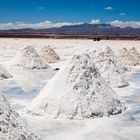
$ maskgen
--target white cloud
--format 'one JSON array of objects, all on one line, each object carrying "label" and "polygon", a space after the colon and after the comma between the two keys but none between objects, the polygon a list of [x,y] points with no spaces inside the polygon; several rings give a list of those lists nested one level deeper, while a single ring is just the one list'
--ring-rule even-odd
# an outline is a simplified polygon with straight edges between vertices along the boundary
[{"label": "white cloud", "polygon": [[118,15],[123,16],[127,15],[125,14],[127,13],[121,13]]},{"label": "white cloud", "polygon": [[79,22],[73,22],[75,23],[67,22],[59,22],[57,23],[49,21],[43,21],[45,22],[36,23],[28,24],[23,22],[19,22],[11,23],[13,22],[5,23],[0,23],[0,30],[15,29],[17,29],[29,28],[38,29],[49,28],[56,27],[60,27],[64,26],[68,25],[66,26],[73,25],[78,25],[83,23]]},{"label": "white cloud", "polygon": [[110,6],[103,8],[106,10],[112,10],[114,9]]},{"label": "white cloud", "polygon": [[[35,23],[30,24],[22,22],[18,22],[12,23],[13,22],[5,23],[0,23],[0,30],[15,29],[31,28],[36,29],[50,28],[55,27],[69,26],[74,25],[79,25],[84,23],[80,22],[59,22],[43,21],[45,22]],[[127,27],[140,28],[140,21],[127,21],[113,20],[115,21],[107,22],[114,26],[123,27],[121,28]],[[92,24],[99,24],[101,23],[99,19],[94,19],[89,23]]]},{"label": "white cloud", "polygon": [[127,27],[140,28],[140,21],[127,21],[125,22],[117,20],[113,20],[115,21],[111,21],[110,24],[114,26],[122,27],[123,28]]},{"label": "white cloud", "polygon": [[98,19],[94,19],[89,23],[94,24],[100,24],[100,20]]}]

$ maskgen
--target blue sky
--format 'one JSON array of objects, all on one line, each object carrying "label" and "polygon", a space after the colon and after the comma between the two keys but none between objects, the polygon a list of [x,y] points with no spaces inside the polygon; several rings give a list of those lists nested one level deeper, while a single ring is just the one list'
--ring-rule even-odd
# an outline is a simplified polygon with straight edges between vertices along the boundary
[{"label": "blue sky", "polygon": [[0,0],[0,29],[8,29],[31,28],[41,28],[60,27],[66,25],[75,25],[85,23],[97,24],[102,23],[108,23],[115,26],[122,27],[126,27],[130,26],[136,28],[140,28],[140,0]]},{"label": "blue sky", "polygon": [[102,21],[102,22],[106,22],[115,20],[126,21],[140,21],[140,0],[0,0],[0,23],[11,22],[20,22],[33,23],[45,21],[47,20],[55,22],[65,22],[63,21],[72,22],[89,22],[93,19],[98,19]]}]

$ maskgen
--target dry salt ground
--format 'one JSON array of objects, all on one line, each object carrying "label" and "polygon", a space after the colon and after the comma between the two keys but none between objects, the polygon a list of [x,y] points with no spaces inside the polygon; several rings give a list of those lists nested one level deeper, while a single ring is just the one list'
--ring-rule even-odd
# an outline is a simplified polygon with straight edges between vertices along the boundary
[{"label": "dry salt ground", "polygon": [[126,72],[128,72],[128,69],[119,57],[114,54],[113,50],[109,47],[106,48],[99,51],[96,50],[92,51],[89,53],[92,59],[92,60],[96,66],[99,70],[101,74],[109,84],[113,87],[125,87],[129,85],[128,82],[126,75]]},{"label": "dry salt ground", "polygon": [[35,135],[33,133],[28,127],[28,126],[20,117],[15,111],[13,111],[11,107],[10,106],[10,105],[3,95],[0,95],[0,140],[42,140]]},{"label": "dry salt ground", "polygon": [[[133,67],[129,80],[130,86],[123,88],[114,88],[115,92],[119,95],[121,99],[125,101],[127,108],[123,113],[109,117],[98,118],[85,120],[63,120],[65,119],[58,120],[52,119],[48,119],[44,116],[33,116],[26,114],[21,113],[23,109],[29,105],[33,99],[51,79],[54,74],[49,74],[46,70],[42,71],[36,71],[35,73],[30,70],[29,72],[23,70],[10,73],[14,76],[13,81],[12,78],[4,80],[0,80],[0,92],[7,96],[10,102],[14,108],[28,123],[36,134],[40,135],[45,140],[85,140],[139,140],[140,136],[139,129],[140,131],[140,110],[139,112],[140,100],[140,66],[135,66],[137,67]],[[22,48],[26,46],[34,46],[39,55],[44,46],[52,46],[56,53],[60,56],[62,61],[58,63],[52,64],[50,65],[61,68],[65,65],[67,60],[74,54],[80,53],[84,53],[88,50],[99,49],[103,49],[107,46],[110,46],[113,51],[119,56],[119,50],[125,47],[128,50],[134,46],[140,53],[140,41],[130,41],[110,40],[95,42],[91,40],[76,40],[68,39],[64,40],[52,39],[24,39],[4,38],[0,38],[0,63],[6,67],[10,61],[19,50],[19,48]],[[33,90],[23,90],[25,87],[25,82],[28,87],[29,87]],[[17,83],[17,78],[20,84]],[[17,76],[15,80],[15,74]],[[24,88],[22,87],[24,84]],[[25,74],[25,76],[22,75]]]},{"label": "dry salt ground", "polygon": [[42,51],[41,56],[49,63],[55,63],[59,61],[60,59],[59,55],[49,46],[45,47],[42,49]]},{"label": "dry salt ground", "polygon": [[65,66],[65,68],[59,71],[54,77],[45,87],[33,101],[29,107],[27,107],[27,112],[38,115],[46,115],[50,118],[71,119],[91,119],[91,118],[107,116],[114,115],[121,113],[125,110],[125,108],[124,104],[120,101],[115,93],[101,76],[98,70],[94,65],[91,58],[86,54],[82,54],[84,55],[77,55],[73,56],[69,63]]},{"label": "dry salt ground", "polygon": [[11,78],[12,78],[12,77],[6,69],[0,64],[0,80]]},{"label": "dry salt ground", "polygon": [[126,48],[122,48],[119,52],[120,52],[120,57],[123,59],[124,63],[125,63],[129,66],[135,66],[139,65],[139,62],[138,61],[133,54],[130,53]]},{"label": "dry salt ground", "polygon": [[18,69],[16,68],[25,69],[48,69],[49,67],[49,66],[46,61],[42,59],[38,54],[34,48],[30,46],[23,48],[15,55],[15,57],[11,60],[10,64],[10,68],[13,68]]}]

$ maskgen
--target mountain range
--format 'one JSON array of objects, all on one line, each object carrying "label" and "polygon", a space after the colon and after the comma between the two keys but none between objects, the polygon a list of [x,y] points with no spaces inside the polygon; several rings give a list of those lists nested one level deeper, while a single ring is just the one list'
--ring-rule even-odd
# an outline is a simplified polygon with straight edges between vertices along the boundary
[{"label": "mountain range", "polygon": [[65,26],[52,28],[40,29],[24,28],[26,29],[14,29],[4,30],[0,30],[0,33],[18,33],[22,34],[35,33],[50,34],[67,35],[106,35],[123,36],[140,36],[140,28],[124,27],[126,28],[117,27],[110,24],[91,24],[86,23],[79,25]]}]

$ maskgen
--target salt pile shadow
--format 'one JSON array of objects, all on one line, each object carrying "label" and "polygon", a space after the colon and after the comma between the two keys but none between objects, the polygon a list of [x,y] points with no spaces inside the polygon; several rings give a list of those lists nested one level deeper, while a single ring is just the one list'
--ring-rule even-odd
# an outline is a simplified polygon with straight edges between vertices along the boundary
[{"label": "salt pile shadow", "polygon": [[12,78],[11,74],[0,64],[0,80],[11,78]]}]

